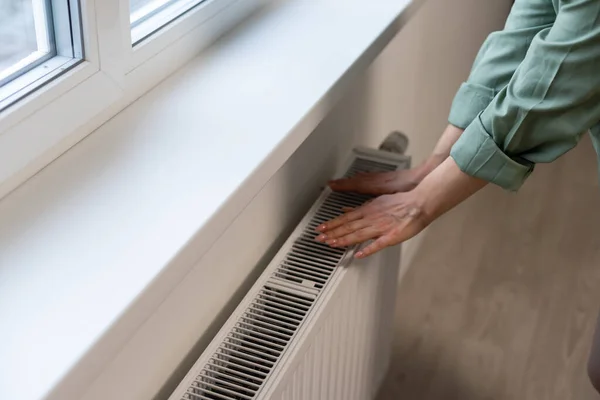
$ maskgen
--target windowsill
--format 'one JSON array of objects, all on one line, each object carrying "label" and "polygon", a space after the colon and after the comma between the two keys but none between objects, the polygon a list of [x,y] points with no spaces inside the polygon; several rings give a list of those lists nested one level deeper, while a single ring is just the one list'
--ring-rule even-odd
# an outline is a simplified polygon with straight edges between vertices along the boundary
[{"label": "windowsill", "polygon": [[0,202],[0,356],[0,398],[37,399],[42,398],[79,399],[106,364],[235,218],[321,121],[341,95],[370,64],[418,7],[409,0],[399,0],[366,5],[360,0],[328,0],[316,2],[289,1],[273,7],[207,51],[123,111]]}]

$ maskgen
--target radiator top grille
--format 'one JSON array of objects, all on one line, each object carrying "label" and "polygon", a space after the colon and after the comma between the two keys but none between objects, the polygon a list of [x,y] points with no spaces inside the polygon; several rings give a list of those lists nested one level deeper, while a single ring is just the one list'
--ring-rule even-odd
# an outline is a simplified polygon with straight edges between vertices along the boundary
[{"label": "radiator top grille", "polygon": [[[372,197],[350,193],[330,193],[322,202],[310,220],[306,223],[302,231],[257,294],[193,381],[183,396],[182,400],[251,400],[256,398],[262,387],[301,325],[307,317],[319,295],[345,257],[353,253],[354,249],[335,249],[314,240],[317,226],[340,215],[343,207],[357,207]],[[348,177],[360,172],[376,172],[393,171],[402,166],[397,163],[387,163],[359,157],[354,160],[345,176]]]}]

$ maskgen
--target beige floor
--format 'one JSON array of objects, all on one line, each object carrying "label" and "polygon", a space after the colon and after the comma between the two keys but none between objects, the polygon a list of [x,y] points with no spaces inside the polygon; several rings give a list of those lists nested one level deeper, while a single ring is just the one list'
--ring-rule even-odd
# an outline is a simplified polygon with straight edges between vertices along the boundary
[{"label": "beige floor", "polygon": [[458,399],[463,400],[587,400],[600,398],[592,392],[585,375],[585,363],[600,301],[600,190],[597,184],[595,155],[587,137],[578,148],[551,165],[539,166],[524,188],[515,196],[490,187],[433,225],[401,285],[397,301],[396,332],[390,372],[384,384],[379,399],[434,400]]}]

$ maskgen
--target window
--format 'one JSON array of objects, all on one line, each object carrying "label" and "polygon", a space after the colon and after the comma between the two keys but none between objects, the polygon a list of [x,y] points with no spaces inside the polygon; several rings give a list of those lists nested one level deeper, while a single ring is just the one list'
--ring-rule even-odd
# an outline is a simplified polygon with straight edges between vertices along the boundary
[{"label": "window", "polygon": [[113,116],[192,59],[219,37],[271,0],[0,0],[0,199]]},{"label": "window", "polygon": [[41,85],[57,76],[82,59],[83,53],[81,42],[79,20],[79,12],[76,1],[24,0],[0,0],[0,111]]},{"label": "window", "polygon": [[132,44],[135,45],[167,24],[191,9],[204,0],[130,0],[130,16]]}]

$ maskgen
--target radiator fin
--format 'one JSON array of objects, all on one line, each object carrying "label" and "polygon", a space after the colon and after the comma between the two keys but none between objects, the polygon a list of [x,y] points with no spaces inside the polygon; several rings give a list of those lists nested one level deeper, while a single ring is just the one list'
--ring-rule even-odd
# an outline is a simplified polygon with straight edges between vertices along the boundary
[{"label": "radiator fin", "polygon": [[[194,379],[181,399],[186,400],[249,400],[256,399],[261,389],[314,305],[318,297],[344,259],[352,254],[354,249],[335,249],[314,240],[316,226],[340,215],[344,207],[358,207],[372,197],[353,193],[330,193],[321,203],[271,274],[249,305],[239,316],[235,324]],[[392,171],[402,167],[398,161],[387,163],[357,156],[346,173],[346,177],[363,172],[379,172]],[[310,380],[315,394],[321,392],[328,377],[312,376],[308,374],[302,378]],[[335,343],[320,343],[319,347],[335,345]],[[316,398],[327,398],[327,393],[320,393]],[[342,329],[346,327],[329,326],[325,329]],[[340,351],[339,358],[346,356]]]}]

